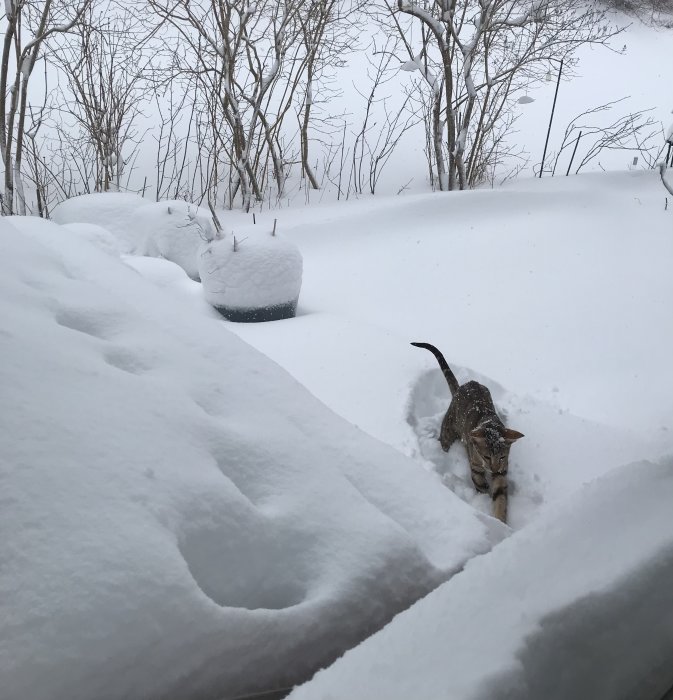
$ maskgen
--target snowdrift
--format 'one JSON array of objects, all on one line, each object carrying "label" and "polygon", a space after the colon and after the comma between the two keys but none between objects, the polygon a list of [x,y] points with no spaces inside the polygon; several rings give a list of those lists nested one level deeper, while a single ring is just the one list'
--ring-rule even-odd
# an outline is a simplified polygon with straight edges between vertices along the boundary
[{"label": "snowdrift", "polygon": [[[305,679],[456,572],[475,554],[485,552],[505,535],[505,527],[471,509],[440,484],[438,477],[336,416],[270,360],[230,333],[212,309],[195,314],[193,298],[178,299],[90,241],[97,232],[81,235],[40,219],[0,220],[0,285],[3,416],[0,427],[0,674],[3,700],[142,698],[216,699],[288,686]],[[185,275],[169,262],[154,260],[155,276]]]},{"label": "snowdrift", "polygon": [[673,508],[673,457],[657,463],[641,462],[622,467],[597,480],[546,513],[484,556],[471,560],[462,572],[397,618],[392,623],[289,696],[293,700],[385,699],[520,700],[633,700],[659,700],[673,685]]}]

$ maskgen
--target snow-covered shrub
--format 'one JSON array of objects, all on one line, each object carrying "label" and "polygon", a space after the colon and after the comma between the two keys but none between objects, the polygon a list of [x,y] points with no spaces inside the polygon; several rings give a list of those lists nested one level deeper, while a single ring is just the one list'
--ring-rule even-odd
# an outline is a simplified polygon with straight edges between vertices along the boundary
[{"label": "snow-covered shrub", "polygon": [[602,0],[602,4],[606,6],[637,17],[642,21],[658,26],[670,27],[673,13],[673,0]]},{"label": "snow-covered shrub", "polygon": [[145,236],[145,245],[143,253],[155,257],[159,256],[178,264],[192,279],[199,280],[198,257],[204,245],[215,238],[215,231],[209,212],[182,201],[172,200],[149,204],[138,210],[135,225]]},{"label": "snow-covered shrub", "polygon": [[117,243],[107,242],[107,247],[116,249],[120,253],[126,253],[162,257],[179,265],[192,279],[199,280],[198,256],[204,244],[214,239],[215,232],[209,211],[183,201],[174,200],[150,203],[138,195],[126,193],[107,192],[82,195],[65,201],[57,206],[53,213],[53,220],[62,225],[81,224],[95,225],[108,230]]},{"label": "snow-covered shrub", "polygon": [[136,224],[136,215],[138,210],[149,203],[137,194],[114,192],[106,192],[81,195],[67,200],[59,204],[52,212],[52,218],[56,223],[63,224],[83,223],[99,225],[111,232],[118,239],[120,252],[127,253],[136,253],[145,246],[145,236]]},{"label": "snow-covered shrub", "polygon": [[206,246],[199,258],[199,271],[207,301],[229,320],[247,322],[276,320],[295,316],[302,279],[303,260],[299,249],[292,243],[276,235],[254,229],[243,235],[213,241]]}]

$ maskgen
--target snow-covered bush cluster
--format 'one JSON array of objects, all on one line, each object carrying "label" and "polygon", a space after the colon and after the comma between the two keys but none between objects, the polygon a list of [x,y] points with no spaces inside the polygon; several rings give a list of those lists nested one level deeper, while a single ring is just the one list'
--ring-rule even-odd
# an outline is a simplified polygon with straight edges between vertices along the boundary
[{"label": "snow-covered bush cluster", "polygon": [[173,200],[151,203],[134,194],[108,192],[84,195],[65,201],[54,210],[53,219],[78,235],[118,253],[160,257],[178,264],[194,281],[202,281],[206,300],[229,319],[237,321],[266,321],[295,316],[301,286],[303,263],[301,253],[295,244],[276,234],[276,221],[269,231],[260,226],[240,225],[236,235],[218,236],[210,212],[185,202]]},{"label": "snow-covered bush cluster", "polygon": [[215,238],[215,232],[210,213],[205,209],[180,201],[174,200],[150,203],[137,195],[125,193],[107,192],[79,196],[62,202],[53,212],[53,220],[61,224],[93,224],[107,229],[116,239],[118,252],[163,257],[179,265],[192,279],[199,280],[199,257],[205,244]]}]

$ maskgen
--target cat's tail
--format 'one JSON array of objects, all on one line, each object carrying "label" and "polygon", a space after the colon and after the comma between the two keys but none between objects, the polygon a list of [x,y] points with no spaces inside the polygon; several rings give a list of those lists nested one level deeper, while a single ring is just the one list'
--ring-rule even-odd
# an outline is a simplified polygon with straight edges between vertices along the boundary
[{"label": "cat's tail", "polygon": [[434,355],[437,360],[451,391],[452,396],[459,390],[459,384],[456,378],[441,352],[434,346],[428,343],[412,342],[411,345],[428,350]]}]

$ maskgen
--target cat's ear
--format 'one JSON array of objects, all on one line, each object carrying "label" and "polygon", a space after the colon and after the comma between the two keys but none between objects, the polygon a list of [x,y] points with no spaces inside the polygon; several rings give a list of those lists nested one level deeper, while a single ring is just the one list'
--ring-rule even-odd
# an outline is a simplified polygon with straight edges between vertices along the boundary
[{"label": "cat's ear", "polygon": [[511,443],[525,436],[518,431],[506,428],[502,434],[502,436],[506,442]]}]

